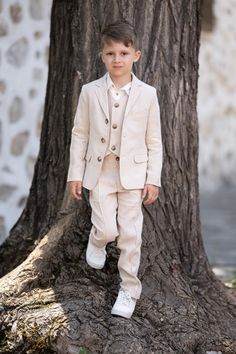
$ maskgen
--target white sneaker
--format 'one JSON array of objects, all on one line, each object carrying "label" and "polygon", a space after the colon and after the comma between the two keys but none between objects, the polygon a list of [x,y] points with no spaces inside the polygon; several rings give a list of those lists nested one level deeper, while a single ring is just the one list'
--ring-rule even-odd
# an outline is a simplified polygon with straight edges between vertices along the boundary
[{"label": "white sneaker", "polygon": [[119,291],[119,293],[115,303],[111,311],[112,316],[113,315],[116,315],[127,318],[131,318],[132,315],[134,311],[136,303],[136,299],[133,299],[130,294],[127,290],[121,288]]},{"label": "white sneaker", "polygon": [[98,269],[102,269],[104,266],[106,259],[106,254],[105,246],[101,248],[99,248],[91,244],[91,243],[89,240],[86,252],[86,260],[89,265],[93,268]]}]

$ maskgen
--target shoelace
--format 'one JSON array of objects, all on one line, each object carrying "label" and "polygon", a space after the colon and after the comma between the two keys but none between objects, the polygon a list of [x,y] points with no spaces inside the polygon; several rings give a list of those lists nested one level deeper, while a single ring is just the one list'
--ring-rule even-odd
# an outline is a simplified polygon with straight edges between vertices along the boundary
[{"label": "shoelace", "polygon": [[126,305],[130,305],[130,304],[132,301],[131,295],[129,294],[130,293],[124,290],[122,288],[119,292],[118,298],[118,302],[122,302],[121,303]]}]

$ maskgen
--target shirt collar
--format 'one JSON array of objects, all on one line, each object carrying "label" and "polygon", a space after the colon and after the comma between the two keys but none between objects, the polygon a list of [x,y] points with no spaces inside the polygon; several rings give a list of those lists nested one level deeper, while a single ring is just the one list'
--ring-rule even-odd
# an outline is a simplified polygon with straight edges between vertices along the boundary
[{"label": "shirt collar", "polygon": [[[131,86],[132,84],[132,80],[129,82],[125,85],[118,89],[115,86],[110,76],[109,72],[107,72],[107,88],[108,90],[112,87],[116,89],[117,90],[124,90],[129,96]],[[131,72],[132,79],[133,79],[133,73]]]}]

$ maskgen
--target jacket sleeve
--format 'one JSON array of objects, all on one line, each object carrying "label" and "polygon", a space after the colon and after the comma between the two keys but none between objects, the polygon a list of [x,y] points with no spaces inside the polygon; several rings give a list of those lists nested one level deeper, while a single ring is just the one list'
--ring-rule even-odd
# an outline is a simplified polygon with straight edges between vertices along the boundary
[{"label": "jacket sleeve", "polygon": [[146,184],[150,184],[155,185],[161,187],[161,175],[163,155],[162,138],[161,133],[160,110],[157,96],[155,87],[153,91],[153,96],[150,107],[147,126],[146,135],[146,144],[148,152],[148,160],[147,169]]},{"label": "jacket sleeve", "polygon": [[82,181],[84,173],[85,167],[85,157],[87,149],[89,138],[89,120],[88,99],[85,89],[83,85],[80,94],[78,103],[74,120],[74,125],[72,131],[71,143],[70,148],[70,160],[67,181]]}]

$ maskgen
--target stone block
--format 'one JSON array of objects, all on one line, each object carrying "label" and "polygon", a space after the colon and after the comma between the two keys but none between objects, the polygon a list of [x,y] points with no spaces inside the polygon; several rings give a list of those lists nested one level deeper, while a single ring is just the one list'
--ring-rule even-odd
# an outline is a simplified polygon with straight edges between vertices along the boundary
[{"label": "stone block", "polygon": [[18,3],[16,3],[10,6],[10,16],[12,20],[13,23],[19,23],[22,19],[23,15],[23,11],[21,5]]},{"label": "stone block", "polygon": [[35,20],[41,20],[43,17],[43,2],[40,0],[31,0],[30,3],[30,13],[31,17]]},{"label": "stone block", "polygon": [[41,31],[35,31],[34,33],[34,37],[35,39],[39,39],[42,38],[43,34]]},{"label": "stone block", "polygon": [[0,93],[3,94],[5,93],[6,89],[6,82],[4,80],[0,80]]},{"label": "stone block", "polygon": [[29,139],[29,133],[28,131],[24,131],[24,132],[19,133],[12,139],[11,148],[11,153],[16,156],[18,156],[22,154],[25,147]]},{"label": "stone block", "polygon": [[36,97],[37,95],[37,90],[35,88],[31,88],[29,91],[29,97],[32,99]]},{"label": "stone block", "polygon": [[18,121],[22,118],[23,114],[23,102],[22,98],[15,96],[17,97],[14,97],[10,105],[9,110],[9,119],[11,123],[17,122]]},{"label": "stone block", "polygon": [[8,33],[8,25],[6,21],[1,17],[0,20],[0,37],[6,36]]},{"label": "stone block", "polygon": [[19,67],[23,66],[26,60],[29,50],[29,43],[27,38],[23,37],[13,43],[9,48],[6,53],[6,58],[8,63],[14,65],[15,67]]},{"label": "stone block", "polygon": [[11,185],[6,184],[2,184],[1,186],[0,184],[0,200],[5,202],[6,201],[8,200],[16,189],[16,187]]}]

